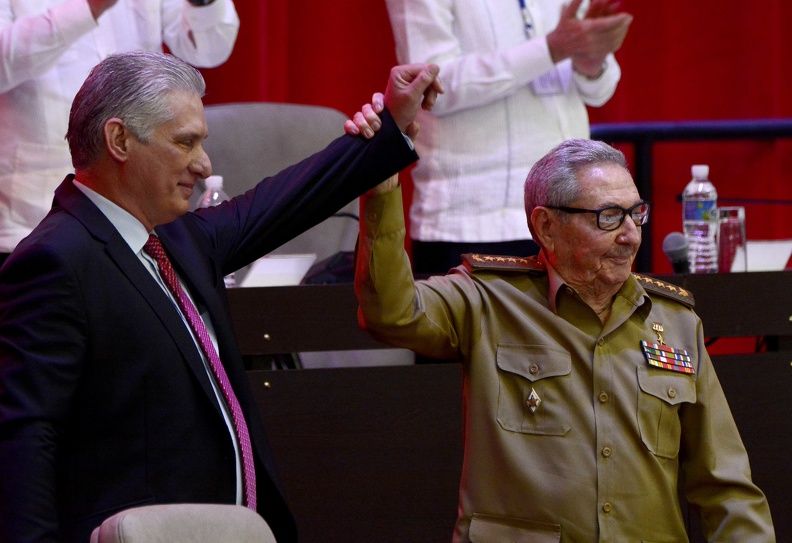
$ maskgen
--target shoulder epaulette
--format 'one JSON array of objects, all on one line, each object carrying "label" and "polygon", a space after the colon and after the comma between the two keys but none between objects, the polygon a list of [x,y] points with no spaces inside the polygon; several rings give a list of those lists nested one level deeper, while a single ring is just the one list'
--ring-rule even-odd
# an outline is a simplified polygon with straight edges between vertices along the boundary
[{"label": "shoulder epaulette", "polygon": [[640,284],[648,291],[677,301],[691,308],[695,307],[695,302],[693,294],[689,291],[673,284],[665,282],[655,278],[639,274],[633,274]]},{"label": "shoulder epaulette", "polygon": [[476,253],[462,254],[463,265],[471,272],[480,271],[533,272],[537,272],[541,273],[546,271],[544,264],[535,256],[523,257],[491,255],[485,255]]}]

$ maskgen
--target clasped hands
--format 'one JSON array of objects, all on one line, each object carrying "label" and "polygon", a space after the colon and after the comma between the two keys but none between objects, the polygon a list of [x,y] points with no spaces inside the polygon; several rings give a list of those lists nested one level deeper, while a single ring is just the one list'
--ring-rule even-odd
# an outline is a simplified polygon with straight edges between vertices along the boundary
[{"label": "clasped hands", "polygon": [[[419,109],[431,110],[437,99],[438,95],[443,93],[443,87],[438,77],[439,67],[434,64],[413,64],[392,67],[385,93],[374,93],[370,103],[366,103],[344,125],[345,132],[350,135],[361,135],[367,139],[372,138],[381,127],[380,113],[387,107],[399,129],[411,139],[415,139],[420,128],[415,118]],[[374,194],[392,190],[398,183],[398,173],[370,191]]]}]

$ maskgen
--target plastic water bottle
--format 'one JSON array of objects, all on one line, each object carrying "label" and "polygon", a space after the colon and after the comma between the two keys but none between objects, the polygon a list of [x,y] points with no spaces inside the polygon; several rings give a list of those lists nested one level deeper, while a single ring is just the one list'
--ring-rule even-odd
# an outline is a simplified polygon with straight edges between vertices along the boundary
[{"label": "plastic water bottle", "polygon": [[[218,205],[225,201],[229,200],[230,198],[223,188],[223,177],[218,175],[212,175],[205,179],[206,190],[202,194],[198,204],[198,208],[206,208]],[[224,277],[225,286],[229,288],[236,286],[235,274],[232,272]]]},{"label": "plastic water bottle", "polygon": [[713,273],[718,271],[718,257],[717,236],[718,224],[717,191],[709,179],[709,165],[692,165],[692,179],[685,188],[683,194],[683,220],[684,230],[688,245],[688,255],[691,273]]}]

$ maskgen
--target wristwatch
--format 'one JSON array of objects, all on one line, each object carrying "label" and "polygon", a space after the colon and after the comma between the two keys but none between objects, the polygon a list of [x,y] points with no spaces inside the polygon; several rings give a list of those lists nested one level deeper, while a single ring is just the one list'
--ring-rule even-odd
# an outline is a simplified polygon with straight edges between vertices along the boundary
[{"label": "wristwatch", "polygon": [[214,2],[214,0],[188,0],[188,1],[191,5],[200,7],[201,6],[205,6],[210,4]]}]

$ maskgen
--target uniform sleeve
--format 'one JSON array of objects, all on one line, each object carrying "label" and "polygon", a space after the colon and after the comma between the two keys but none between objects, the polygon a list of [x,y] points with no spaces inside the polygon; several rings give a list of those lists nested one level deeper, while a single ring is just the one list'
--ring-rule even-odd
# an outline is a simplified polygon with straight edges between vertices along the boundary
[{"label": "uniform sleeve", "polygon": [[83,35],[97,26],[86,0],[69,0],[31,16],[15,17],[9,0],[0,0],[0,93],[6,92],[26,81],[42,74],[51,68],[65,51]]},{"label": "uniform sleeve", "polygon": [[56,466],[59,434],[63,431],[80,377],[85,350],[84,332],[85,318],[79,305],[80,295],[66,265],[58,258],[42,250],[33,254],[11,256],[0,275],[0,542],[57,541],[59,526],[57,507]]},{"label": "uniform sleeve", "polygon": [[358,315],[359,325],[377,338],[394,346],[411,349],[422,355],[440,359],[456,358],[464,352],[471,336],[478,333],[471,324],[479,313],[471,300],[468,282],[463,274],[433,277],[426,281],[414,281],[408,257],[404,249],[405,231],[401,191],[395,190],[386,194],[361,199],[361,221],[355,277],[355,288],[359,306]]},{"label": "uniform sleeve", "polygon": [[176,56],[197,67],[215,67],[226,61],[232,52],[239,28],[239,19],[232,0],[217,0],[206,6],[197,7],[191,5],[185,0],[163,0],[163,40]]},{"label": "uniform sleeve", "polygon": [[685,485],[685,493],[689,502],[699,508],[705,533],[709,541],[771,542],[776,540],[767,500],[761,490],[752,482],[748,456],[705,347],[701,322],[698,321],[698,346],[699,358],[696,403],[686,407],[681,416],[683,426],[682,445],[683,455],[681,459]]}]

